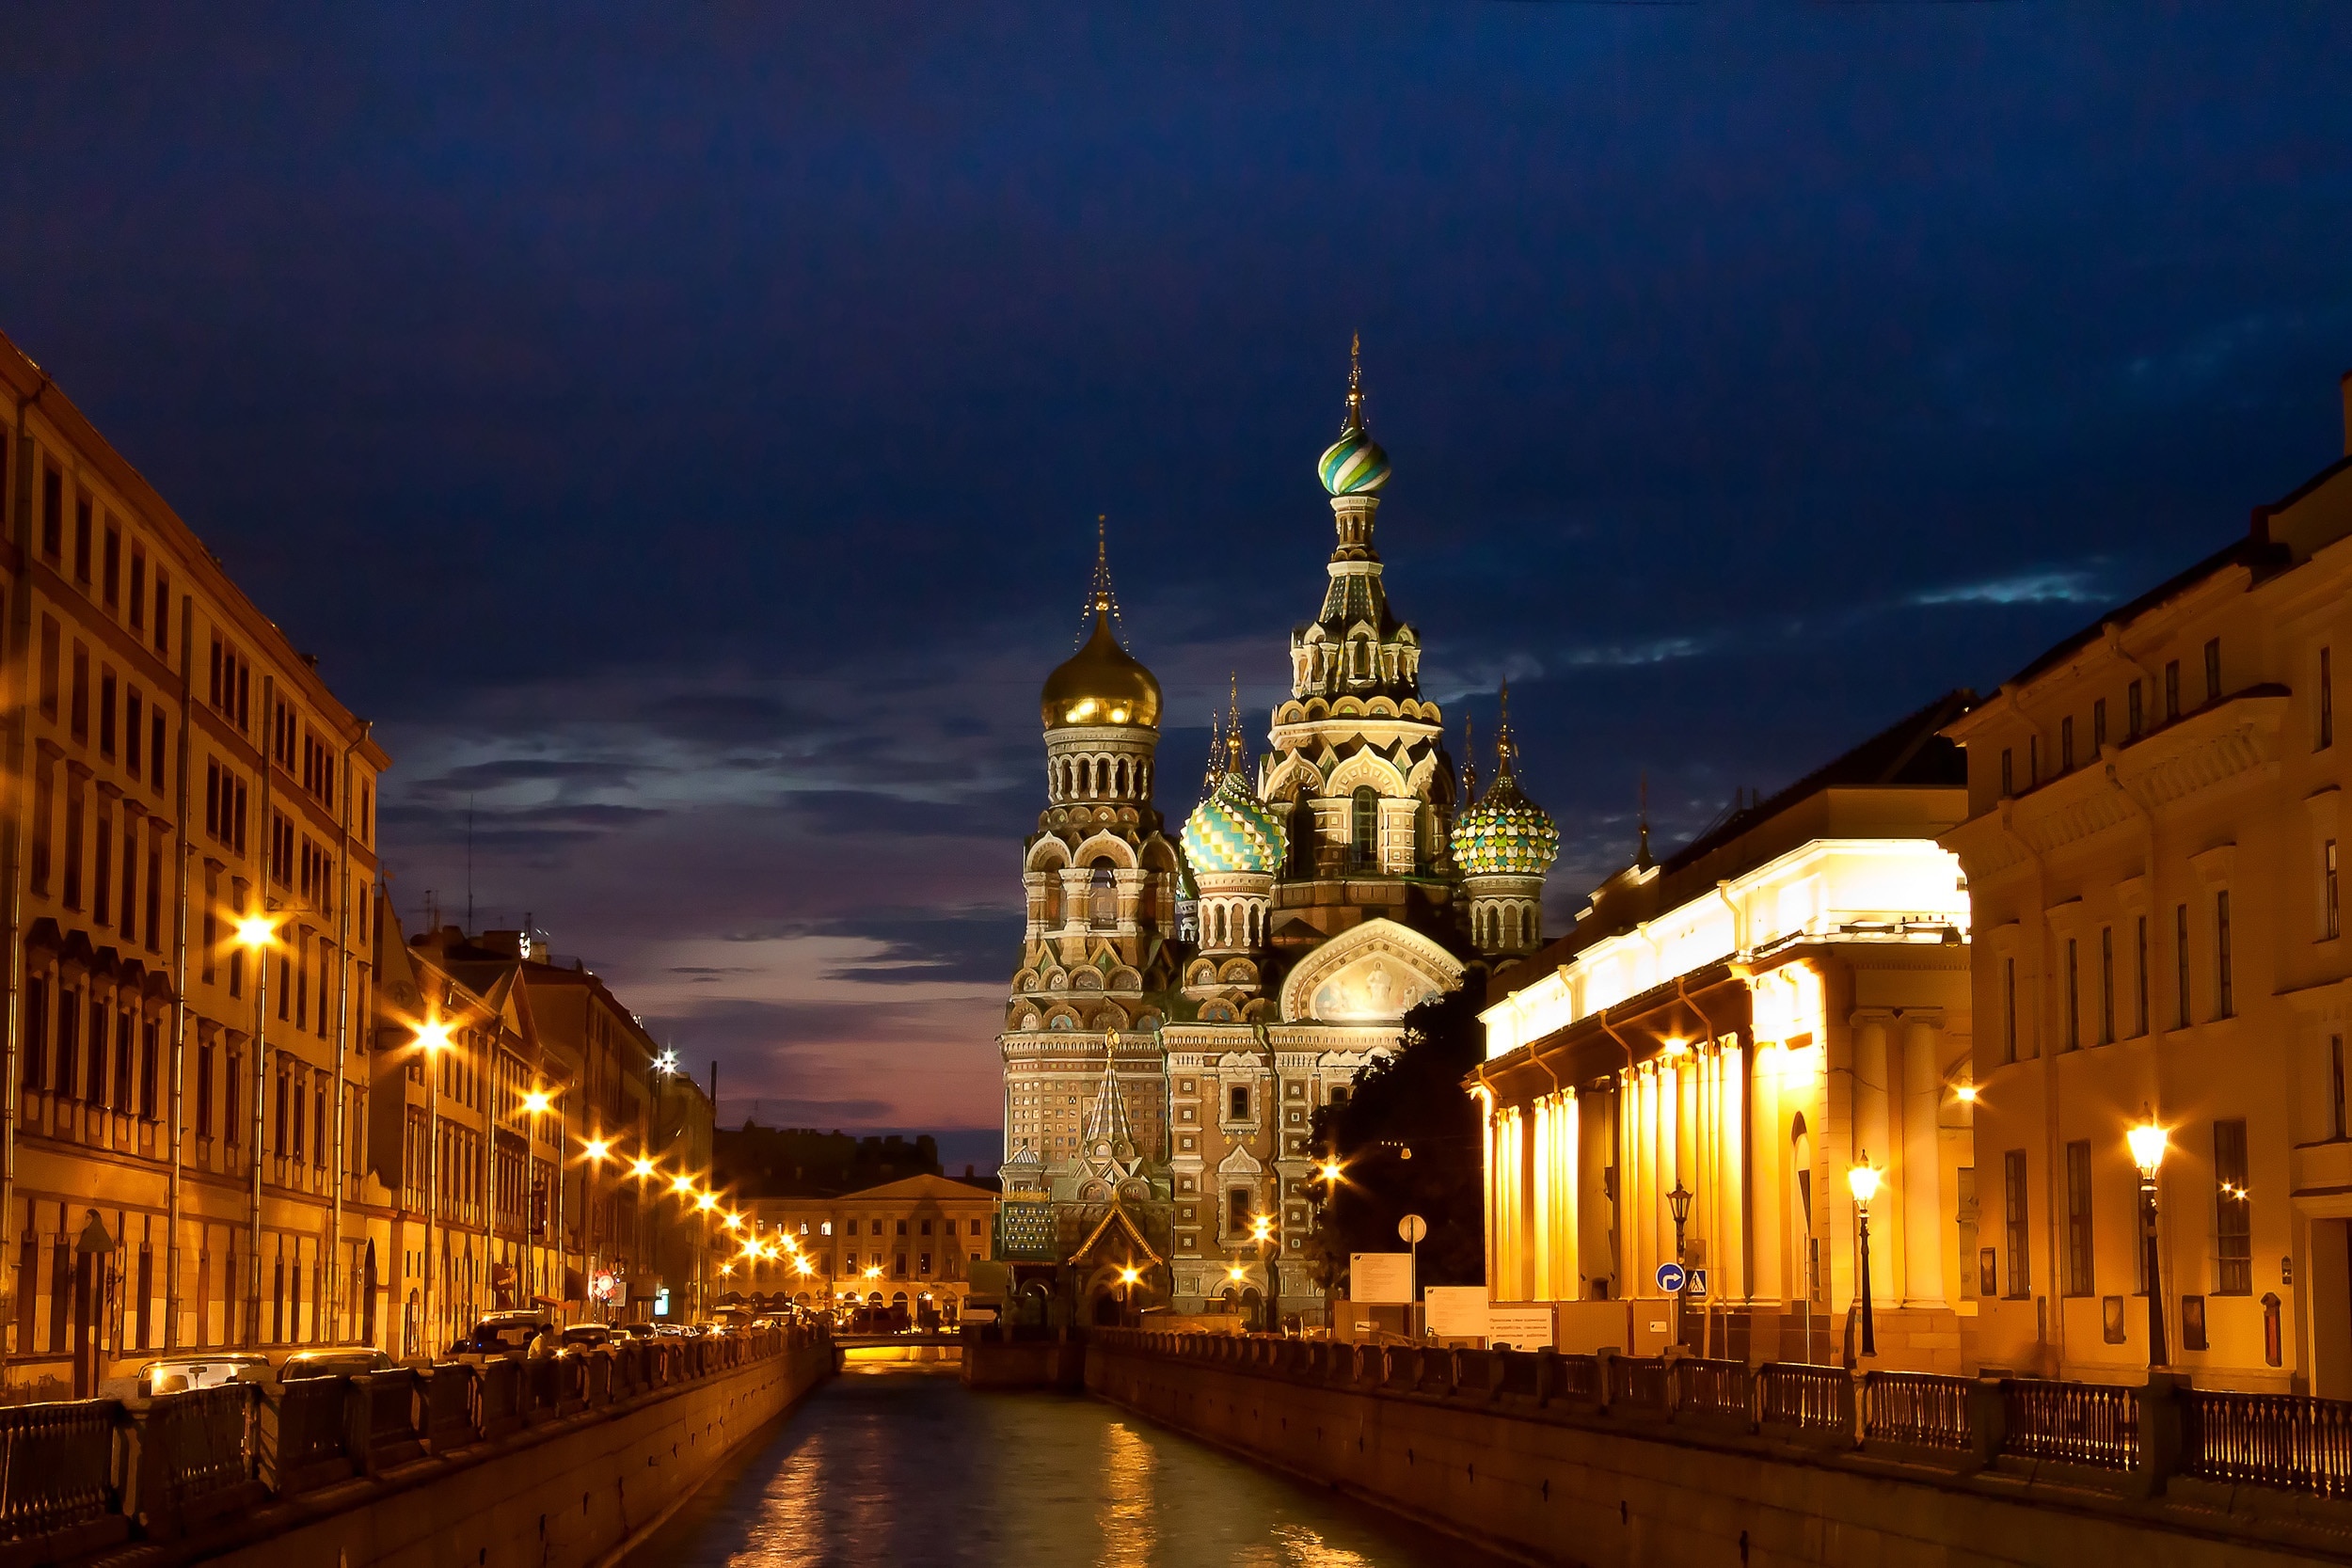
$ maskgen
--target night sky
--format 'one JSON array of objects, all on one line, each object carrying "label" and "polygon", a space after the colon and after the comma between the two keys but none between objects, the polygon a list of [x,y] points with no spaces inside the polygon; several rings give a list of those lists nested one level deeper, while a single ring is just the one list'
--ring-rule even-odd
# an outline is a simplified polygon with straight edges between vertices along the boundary
[{"label": "night sky", "polygon": [[1379,530],[1392,599],[1425,640],[1424,689],[1487,733],[1507,675],[1528,791],[1563,821],[1554,929],[1630,850],[1645,771],[1661,846],[1690,834],[1743,786],[1772,789],[1950,686],[1993,687],[2042,646],[2213,547],[2343,449],[2336,375],[2352,362],[2352,7],[2111,5],[894,7],[16,7],[0,68],[0,322],[157,486],[391,750],[382,837],[404,919],[466,907],[469,821],[477,926],[536,920],[722,1085],[725,1114],[845,1128],[994,1126],[999,1005],[1019,944],[1018,846],[1042,800],[1036,687],[1072,644],[1101,513],[1134,648],[1166,686],[1163,810],[1186,812],[1230,669],[1255,721],[1288,689],[1287,633],[1318,605],[1332,528],[1311,464],[1339,427],[1350,332],[1361,331],[1373,424],[1395,466]]}]

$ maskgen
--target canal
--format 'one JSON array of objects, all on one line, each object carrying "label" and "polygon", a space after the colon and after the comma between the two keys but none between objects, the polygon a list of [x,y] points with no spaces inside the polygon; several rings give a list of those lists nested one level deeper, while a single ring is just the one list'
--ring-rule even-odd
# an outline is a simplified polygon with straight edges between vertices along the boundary
[{"label": "canal", "polygon": [[1483,1568],[1502,1560],[1343,1497],[1297,1483],[1080,1395],[966,1390],[953,1367],[854,1362],[771,1429],[752,1440],[628,1560],[628,1568]]}]

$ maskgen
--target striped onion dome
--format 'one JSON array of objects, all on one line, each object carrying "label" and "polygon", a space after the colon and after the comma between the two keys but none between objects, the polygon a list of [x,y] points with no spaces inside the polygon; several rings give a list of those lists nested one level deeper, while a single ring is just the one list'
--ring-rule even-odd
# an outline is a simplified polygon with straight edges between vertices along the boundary
[{"label": "striped onion dome", "polygon": [[1376,493],[1386,485],[1391,472],[1387,453],[1361,424],[1352,420],[1318,461],[1318,473],[1324,486],[1333,496]]},{"label": "striped onion dome", "polygon": [[1557,857],[1561,835],[1554,822],[1520,792],[1508,768],[1501,772],[1483,799],[1458,815],[1450,840],[1458,868],[1467,876],[1494,875],[1544,876]]},{"label": "striped onion dome", "polygon": [[1278,874],[1285,855],[1280,822],[1254,795],[1239,770],[1230,770],[1186,819],[1181,836],[1189,870],[1196,876],[1224,872]]}]

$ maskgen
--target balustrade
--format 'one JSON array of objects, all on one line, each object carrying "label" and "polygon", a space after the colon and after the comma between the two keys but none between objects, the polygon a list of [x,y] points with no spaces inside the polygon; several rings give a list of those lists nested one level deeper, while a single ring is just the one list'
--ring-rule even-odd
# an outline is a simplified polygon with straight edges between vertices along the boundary
[{"label": "balustrade", "polygon": [[1744,1361],[1699,1358],[1678,1358],[1670,1364],[1673,1403],[1676,1416],[1696,1415],[1745,1423],[1751,1419],[1751,1370]]},{"label": "balustrade", "polygon": [[2137,1467],[2140,1418],[2139,1391],[2132,1387],[2010,1378],[2001,1383],[2004,1425],[2003,1449],[2005,1453],[2117,1470]]},{"label": "balustrade", "polygon": [[2264,1486],[2336,1497],[2352,1495],[2352,1402],[2293,1395],[2185,1390],[2182,1392],[2182,1472],[2217,1482]]},{"label": "balustrade", "polygon": [[1926,1448],[1965,1451],[1974,1446],[1974,1434],[1969,1407],[1976,1384],[1968,1379],[1938,1375],[1874,1370],[1865,1375],[1864,1434],[1867,1439]]},{"label": "balustrade", "polygon": [[1756,1370],[1755,1416],[1760,1427],[1851,1442],[1854,1433],[1855,1406],[1852,1376],[1842,1368],[1796,1363],[1770,1363]]}]

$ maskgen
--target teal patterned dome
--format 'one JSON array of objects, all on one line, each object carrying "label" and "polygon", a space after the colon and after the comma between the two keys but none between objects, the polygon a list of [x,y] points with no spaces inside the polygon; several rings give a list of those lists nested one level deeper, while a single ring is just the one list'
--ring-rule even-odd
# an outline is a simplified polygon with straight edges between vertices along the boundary
[{"label": "teal patterned dome", "polygon": [[1540,877],[1547,873],[1557,856],[1561,834],[1549,816],[1521,794],[1508,770],[1501,773],[1483,800],[1460,813],[1452,831],[1451,843],[1457,866],[1467,876],[1503,875]]},{"label": "teal patterned dome", "polygon": [[1390,464],[1384,449],[1373,439],[1368,431],[1352,420],[1341,436],[1322,455],[1317,466],[1323,486],[1333,496],[1376,493],[1383,488],[1390,478]]},{"label": "teal patterned dome", "polygon": [[1281,824],[1254,796],[1240,772],[1229,770],[1185,821],[1181,835],[1188,869],[1195,877],[1224,872],[1277,874],[1284,858]]}]

